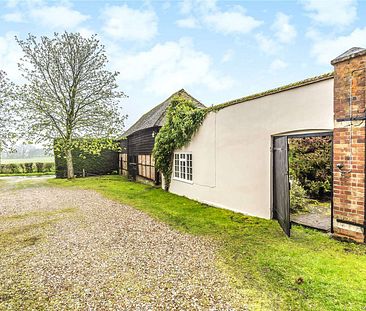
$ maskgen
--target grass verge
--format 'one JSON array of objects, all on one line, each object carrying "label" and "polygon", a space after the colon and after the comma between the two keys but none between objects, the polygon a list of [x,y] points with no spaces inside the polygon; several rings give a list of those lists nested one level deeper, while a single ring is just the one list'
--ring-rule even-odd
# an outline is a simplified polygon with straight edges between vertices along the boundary
[{"label": "grass verge", "polygon": [[147,185],[129,182],[121,176],[109,176],[78,179],[72,181],[52,179],[47,182],[54,186],[73,187],[96,190],[107,197],[139,209],[179,230],[196,235],[209,237],[215,239],[220,247],[219,260],[218,264],[230,275],[234,286],[247,295],[249,305],[255,309],[292,310],[366,310],[366,246],[340,242],[332,239],[325,234],[309,229],[294,227],[292,231],[292,238],[286,238],[276,221],[256,218],[213,207],[184,198]]}]

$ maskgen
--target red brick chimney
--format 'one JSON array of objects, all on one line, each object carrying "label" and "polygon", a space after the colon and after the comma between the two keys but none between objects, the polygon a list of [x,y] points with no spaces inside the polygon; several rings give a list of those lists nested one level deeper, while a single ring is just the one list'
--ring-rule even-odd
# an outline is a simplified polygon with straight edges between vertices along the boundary
[{"label": "red brick chimney", "polygon": [[351,239],[362,243],[366,242],[365,234],[366,216],[365,210],[366,204],[365,193],[366,195],[366,164],[365,160],[366,150],[365,138],[366,138],[365,116],[366,100],[366,49],[360,48],[352,48],[336,58],[331,63],[334,67],[335,72],[334,77],[334,121],[333,154],[333,228],[335,236]]}]

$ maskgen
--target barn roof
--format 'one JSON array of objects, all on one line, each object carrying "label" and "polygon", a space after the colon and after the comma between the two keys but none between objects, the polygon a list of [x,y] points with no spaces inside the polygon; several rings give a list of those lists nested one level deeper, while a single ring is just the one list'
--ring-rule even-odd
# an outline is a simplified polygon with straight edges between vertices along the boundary
[{"label": "barn roof", "polygon": [[166,110],[170,104],[171,100],[174,96],[181,96],[194,102],[198,106],[196,107],[205,108],[203,104],[193,97],[183,89],[181,89],[173,94],[168,98],[160,104],[156,106],[152,109],[146,113],[123,134],[124,138],[138,131],[149,128],[156,127],[164,126]]}]

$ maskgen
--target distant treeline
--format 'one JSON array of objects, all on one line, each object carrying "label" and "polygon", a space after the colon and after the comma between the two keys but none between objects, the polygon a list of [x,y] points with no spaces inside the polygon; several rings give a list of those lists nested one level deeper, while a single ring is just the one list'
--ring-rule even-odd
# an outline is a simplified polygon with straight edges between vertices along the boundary
[{"label": "distant treeline", "polygon": [[16,145],[14,152],[2,152],[1,154],[1,158],[6,159],[22,159],[38,157],[45,157],[45,151],[42,147],[35,145],[18,145],[17,147]]},{"label": "distant treeline", "polygon": [[55,165],[56,164],[52,163],[34,162],[36,163],[19,163],[1,164],[0,167],[0,174],[19,174],[38,173],[47,173],[54,172],[55,170]]}]

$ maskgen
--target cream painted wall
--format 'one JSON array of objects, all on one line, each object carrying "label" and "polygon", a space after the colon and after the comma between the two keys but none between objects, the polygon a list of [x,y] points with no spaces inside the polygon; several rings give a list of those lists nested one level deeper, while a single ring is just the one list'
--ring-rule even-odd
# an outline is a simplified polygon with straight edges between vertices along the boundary
[{"label": "cream painted wall", "polygon": [[193,183],[188,183],[172,178],[170,191],[205,203],[250,215],[266,218],[272,218],[271,204],[272,190],[271,174],[272,166],[271,146],[272,136],[293,132],[306,132],[333,131],[333,78],[246,102],[227,107],[215,113],[211,112],[206,118],[203,124],[188,146],[177,151],[191,152],[193,156]]}]

